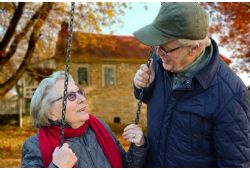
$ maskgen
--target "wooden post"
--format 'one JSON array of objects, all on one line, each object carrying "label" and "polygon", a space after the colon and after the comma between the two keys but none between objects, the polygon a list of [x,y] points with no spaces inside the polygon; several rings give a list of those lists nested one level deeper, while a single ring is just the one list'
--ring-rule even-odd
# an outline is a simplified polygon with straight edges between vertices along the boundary
[{"label": "wooden post", "polygon": [[18,98],[19,108],[19,127],[22,127],[22,116],[23,108],[23,104],[22,97],[20,97]]},{"label": "wooden post", "polygon": [[22,78],[20,81],[20,83],[18,97],[19,111],[18,109],[19,113],[19,127],[21,128],[23,124],[23,120],[22,118],[24,111],[24,106],[25,108],[24,101],[24,92],[25,82],[25,78]]},{"label": "wooden post", "polygon": [[23,96],[22,102],[23,100],[23,112],[21,113],[26,114],[26,100]]}]

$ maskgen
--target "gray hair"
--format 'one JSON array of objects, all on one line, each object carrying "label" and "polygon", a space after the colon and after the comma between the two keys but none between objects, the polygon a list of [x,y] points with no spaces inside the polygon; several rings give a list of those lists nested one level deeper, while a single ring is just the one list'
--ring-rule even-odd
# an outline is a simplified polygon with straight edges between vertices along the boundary
[{"label": "gray hair", "polygon": [[207,35],[204,39],[200,40],[194,40],[184,39],[180,39],[176,40],[179,45],[182,46],[193,46],[197,44],[198,43],[203,51],[206,47],[207,47],[211,45],[211,41],[209,37]]},{"label": "gray hair", "polygon": [[[53,106],[54,105],[50,103],[58,97],[58,96],[55,89],[55,85],[57,81],[61,79],[65,79],[65,72],[63,71],[58,71],[56,72],[55,72],[47,78],[43,79],[40,83],[35,91],[33,96],[31,100],[30,108],[30,112],[32,119],[33,126],[37,127],[38,128],[51,125],[50,124],[48,118],[48,114]],[[75,83],[72,77],[72,76],[69,75],[69,81]]]}]

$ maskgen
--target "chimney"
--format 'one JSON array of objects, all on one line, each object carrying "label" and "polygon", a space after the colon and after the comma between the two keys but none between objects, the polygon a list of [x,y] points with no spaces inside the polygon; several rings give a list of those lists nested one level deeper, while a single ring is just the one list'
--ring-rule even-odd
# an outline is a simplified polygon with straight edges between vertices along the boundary
[{"label": "chimney", "polygon": [[63,22],[61,25],[61,29],[58,34],[56,45],[56,49],[55,54],[56,59],[61,59],[62,56],[66,56],[67,41],[68,37],[68,24],[67,22]]}]

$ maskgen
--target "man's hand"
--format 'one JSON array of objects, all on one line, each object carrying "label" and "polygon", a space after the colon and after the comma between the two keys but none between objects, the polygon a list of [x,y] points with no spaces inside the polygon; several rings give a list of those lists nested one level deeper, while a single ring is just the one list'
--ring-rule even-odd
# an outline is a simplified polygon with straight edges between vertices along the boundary
[{"label": "man's hand", "polygon": [[142,88],[149,87],[150,84],[154,81],[155,77],[155,73],[153,69],[153,60],[152,60],[149,67],[145,64],[142,64],[140,67],[140,69],[138,69],[135,75],[134,80],[134,85],[138,88]]}]

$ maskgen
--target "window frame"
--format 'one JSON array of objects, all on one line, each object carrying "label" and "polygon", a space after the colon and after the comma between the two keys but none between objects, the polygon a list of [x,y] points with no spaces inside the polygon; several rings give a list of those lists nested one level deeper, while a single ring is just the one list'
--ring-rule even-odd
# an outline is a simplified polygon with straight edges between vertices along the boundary
[{"label": "window frame", "polygon": [[[90,71],[89,64],[77,64],[76,67],[76,72],[75,70],[76,77],[76,81],[78,85],[85,86],[90,86],[91,82],[90,81]],[[87,84],[80,84],[79,81],[79,75],[78,70],[81,68],[86,68],[87,72]]]},{"label": "window frame", "polygon": [[[104,64],[106,65],[102,65],[102,87],[111,87],[116,86],[116,65],[110,65]],[[114,70],[114,84],[112,85],[106,85],[105,82],[105,68],[109,68]]]}]

